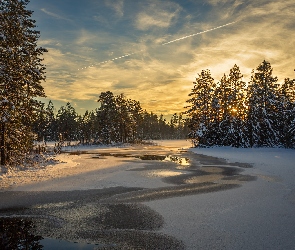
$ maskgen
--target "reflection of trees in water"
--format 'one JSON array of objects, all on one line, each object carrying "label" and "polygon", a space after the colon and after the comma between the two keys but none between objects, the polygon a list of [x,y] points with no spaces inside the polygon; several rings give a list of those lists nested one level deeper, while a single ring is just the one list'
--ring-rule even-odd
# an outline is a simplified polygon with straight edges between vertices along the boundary
[{"label": "reflection of trees in water", "polygon": [[15,218],[2,218],[0,221],[0,249],[4,249],[15,250],[19,249],[24,250],[38,250],[43,248],[39,241],[43,239],[41,236],[36,236],[33,234],[35,226],[32,221],[23,219]]}]

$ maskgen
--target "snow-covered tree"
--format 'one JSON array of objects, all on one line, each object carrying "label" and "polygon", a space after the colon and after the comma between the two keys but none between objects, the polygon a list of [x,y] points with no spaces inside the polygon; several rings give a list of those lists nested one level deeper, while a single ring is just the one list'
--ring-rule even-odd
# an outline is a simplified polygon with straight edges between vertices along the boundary
[{"label": "snow-covered tree", "polygon": [[238,66],[234,65],[233,69],[230,69],[230,73],[228,76],[224,74],[217,86],[214,92],[211,106],[213,114],[212,125],[210,129],[212,138],[211,138],[213,145],[233,146],[237,147],[241,147],[245,146],[245,141],[244,122],[246,114],[245,105],[245,82],[242,81],[242,75]]},{"label": "snow-covered tree", "polygon": [[57,123],[55,115],[55,108],[52,101],[50,100],[46,108],[46,125],[47,123],[46,131],[46,141],[50,141],[49,140],[53,141],[58,140],[58,134]]},{"label": "snow-covered tree", "polygon": [[253,70],[251,81],[249,82],[248,91],[248,108],[247,127],[249,139],[250,146],[266,146],[270,147],[278,144],[279,138],[277,120],[278,122],[278,85],[277,83],[278,79],[272,75],[273,68],[272,70],[270,63],[264,60],[257,68],[255,73]]},{"label": "snow-covered tree", "polygon": [[96,133],[95,134],[95,129],[96,117],[93,111],[89,112],[87,109],[85,113],[83,116],[79,115],[77,120],[78,126],[78,137],[80,141],[82,144],[89,143],[94,140]]},{"label": "snow-covered tree", "polygon": [[191,130],[190,136],[195,144],[196,145],[208,145],[208,138],[210,132],[210,128],[212,116],[212,111],[211,107],[212,99],[212,94],[216,86],[212,77],[210,70],[202,70],[198,77],[197,77],[195,82],[193,82],[194,86],[190,94],[189,93],[190,99],[186,101],[190,104],[187,108],[186,114],[189,120],[189,126]]},{"label": "snow-covered tree", "polygon": [[235,64],[231,70],[230,68],[230,73],[228,78],[228,82],[231,88],[231,92],[229,100],[230,124],[231,122],[231,141],[230,145],[236,147],[247,147],[248,145],[247,137],[245,129],[245,120],[247,112],[245,102],[246,94],[245,96],[246,90],[246,83],[242,80],[243,76],[240,71],[239,67]]},{"label": "snow-covered tree", "polygon": [[128,141],[130,142],[134,142],[138,140],[139,140],[139,128],[142,121],[142,113],[143,111],[139,101],[134,100],[130,99],[127,99],[127,107],[129,119],[128,118],[129,123],[128,130]]},{"label": "snow-covered tree", "polygon": [[78,116],[76,112],[74,107],[68,102],[65,106],[61,106],[57,113],[56,118],[57,123],[58,133],[61,137],[60,139],[70,141],[79,139],[78,138],[78,125],[77,120]]},{"label": "snow-covered tree", "polygon": [[214,113],[211,129],[211,140],[214,145],[220,145],[227,146],[231,145],[233,138],[232,124],[231,109],[231,105],[232,93],[231,88],[228,77],[224,74],[214,92],[214,96],[212,102],[212,109]]},{"label": "snow-covered tree", "polygon": [[99,127],[97,128],[100,132],[100,136],[99,140],[103,143],[110,144],[110,143],[119,141],[118,134],[117,120],[118,116],[115,97],[113,93],[110,91],[106,91],[108,92],[102,92],[99,97],[98,102],[100,103],[100,107],[97,110],[98,123]]},{"label": "snow-covered tree", "polygon": [[128,102],[125,97],[124,94],[119,94],[121,95],[116,96],[115,99],[117,114],[116,120],[117,124],[117,128],[119,135],[119,141],[124,143],[128,141],[128,137],[132,135],[130,135],[131,127],[130,129],[131,121],[131,117],[129,111],[129,107]]},{"label": "snow-covered tree", "polygon": [[0,5],[0,93],[1,109],[0,113],[1,141],[1,165],[17,163],[21,161],[24,155],[29,152],[33,145],[33,140],[32,125],[37,113],[40,108],[40,103],[35,99],[38,97],[44,97],[45,95],[41,82],[45,81],[45,67],[42,63],[43,59],[42,56],[46,49],[37,46],[37,42],[39,37],[40,32],[35,30],[35,21],[31,19],[32,11],[25,9],[30,0],[1,0]]},{"label": "snow-covered tree", "polygon": [[40,108],[36,114],[36,118],[33,123],[33,131],[36,135],[36,139],[39,141],[45,140],[45,139],[47,132],[48,123],[47,122],[47,114],[44,103],[41,103]]},{"label": "snow-covered tree", "polygon": [[293,79],[286,78],[281,86],[279,90],[279,101],[278,105],[279,115],[278,123],[280,138],[280,142],[282,146],[289,148],[295,148],[295,79],[291,80]]}]

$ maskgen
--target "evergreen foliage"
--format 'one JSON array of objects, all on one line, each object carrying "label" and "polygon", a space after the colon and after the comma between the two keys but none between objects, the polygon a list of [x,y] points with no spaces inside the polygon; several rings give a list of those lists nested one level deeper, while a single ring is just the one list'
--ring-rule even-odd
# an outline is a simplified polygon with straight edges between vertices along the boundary
[{"label": "evergreen foliage", "polygon": [[242,75],[238,66],[236,65],[231,69],[229,75],[224,75],[217,84],[214,83],[209,70],[203,70],[194,83],[194,87],[189,95],[190,99],[187,102],[191,104],[187,109],[186,113],[189,121],[190,137],[196,146],[211,146],[215,145],[222,146],[247,147],[270,147],[279,146],[290,148],[295,148],[295,80],[285,79],[284,84],[278,85],[278,79],[271,74],[273,70],[269,62],[264,60],[252,73],[251,79],[246,88],[246,82],[243,82]]},{"label": "evergreen foliage", "polygon": [[74,108],[69,103],[59,108],[55,115],[55,108],[50,100],[47,107],[39,110],[38,114],[38,118],[35,122],[34,131],[38,136],[38,140],[53,141],[78,141],[82,144],[102,144],[125,143],[135,143],[143,140],[162,139],[180,139],[187,138],[188,130],[186,122],[182,117],[182,114],[174,114],[169,123],[163,117],[163,115],[158,116],[152,112],[150,113],[142,109],[139,101],[128,99],[122,94],[115,96],[111,91],[101,92],[98,99],[99,107],[94,111],[86,111],[84,115],[78,115]]},{"label": "evergreen foliage", "polygon": [[214,80],[211,76],[210,70],[202,70],[195,82],[193,82],[194,86],[191,93],[188,95],[191,97],[187,102],[191,104],[186,108],[190,108],[187,112],[189,119],[189,125],[188,125],[191,130],[190,136],[192,139],[195,145],[207,145],[209,141],[210,135],[208,134],[214,130],[209,129],[212,124],[211,122],[212,114],[211,103],[213,99],[213,93],[215,86]]},{"label": "evergreen foliage", "polygon": [[278,145],[278,139],[279,133],[277,124],[278,120],[277,118],[278,112],[278,87],[277,83],[278,79],[272,76],[272,70],[271,66],[269,62],[264,61],[257,67],[257,71],[252,74],[251,81],[249,82],[248,97],[248,115],[247,124],[249,141],[251,146],[265,146],[269,147],[273,146]]},{"label": "evergreen foliage", "polygon": [[37,47],[37,43],[39,36],[39,31],[35,30],[35,21],[31,19],[32,11],[25,9],[30,0],[2,0],[0,4],[0,80],[0,128],[1,136],[0,140],[1,152],[1,165],[15,164],[20,163],[28,152],[32,149],[34,136],[32,129],[37,113],[40,113],[43,108],[42,104],[35,99],[38,97],[45,97],[45,95],[41,82],[45,80],[45,68],[42,62],[42,54],[48,51],[41,47]]}]

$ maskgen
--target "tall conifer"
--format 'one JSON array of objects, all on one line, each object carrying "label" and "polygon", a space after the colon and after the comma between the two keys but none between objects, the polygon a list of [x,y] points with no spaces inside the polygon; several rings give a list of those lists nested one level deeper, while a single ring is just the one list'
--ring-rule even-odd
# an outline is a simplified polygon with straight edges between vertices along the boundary
[{"label": "tall conifer", "polygon": [[41,57],[47,50],[37,45],[40,32],[35,30],[35,21],[31,19],[32,11],[25,9],[30,0],[1,0],[0,5],[0,101],[1,109],[0,114],[1,136],[0,140],[1,152],[1,165],[20,163],[24,155],[29,152],[33,145],[33,139],[32,126],[37,112],[40,108],[40,103],[36,101],[36,97],[44,97],[45,95],[41,82],[45,80],[45,68],[42,62],[43,58]]},{"label": "tall conifer", "polygon": [[192,97],[186,101],[190,104],[186,113],[189,119],[189,126],[191,130],[190,136],[195,144],[196,145],[208,145],[208,138],[210,131],[209,129],[212,116],[212,111],[211,107],[212,97],[213,91],[214,93],[215,85],[214,80],[211,74],[210,70],[202,70],[202,71],[197,78],[195,82],[193,82],[194,86],[189,96]]},{"label": "tall conifer", "polygon": [[278,119],[278,90],[277,77],[272,76],[272,69],[270,63],[264,60],[257,68],[255,73],[253,71],[251,80],[249,84],[248,93],[248,115],[247,119],[249,140],[250,142],[250,146],[266,146],[270,147],[278,144],[279,137],[278,132],[278,127],[277,123]]}]

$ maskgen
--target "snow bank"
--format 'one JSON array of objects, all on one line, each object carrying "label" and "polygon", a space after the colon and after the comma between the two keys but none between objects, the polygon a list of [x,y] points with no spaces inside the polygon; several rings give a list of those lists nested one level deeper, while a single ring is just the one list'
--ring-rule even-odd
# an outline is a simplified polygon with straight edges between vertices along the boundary
[{"label": "snow bank", "polygon": [[280,178],[290,186],[294,186],[295,168],[295,150],[291,149],[275,148],[244,148],[222,147],[215,147],[211,148],[192,148],[189,150],[195,153],[207,155],[225,159],[229,162],[236,162],[249,163],[254,166],[254,170],[257,174],[262,173],[269,175],[276,176]]}]

